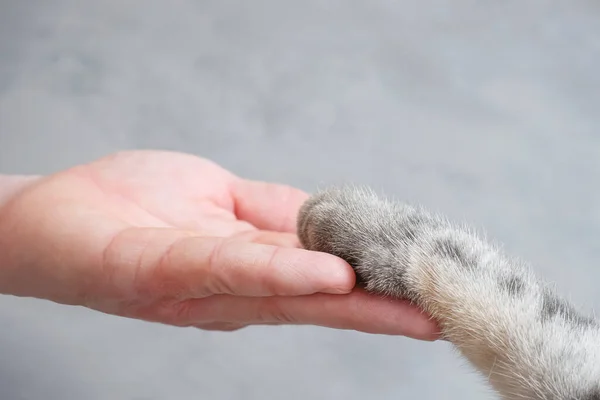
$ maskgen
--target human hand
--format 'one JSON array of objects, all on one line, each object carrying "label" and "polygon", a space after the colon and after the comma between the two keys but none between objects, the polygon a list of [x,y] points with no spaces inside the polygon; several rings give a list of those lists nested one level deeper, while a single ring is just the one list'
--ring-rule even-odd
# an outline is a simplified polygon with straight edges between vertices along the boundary
[{"label": "human hand", "polygon": [[414,307],[403,301],[382,299],[354,289],[355,276],[350,266],[332,255],[301,249],[296,234],[296,215],[307,194],[293,188],[242,179],[209,161],[189,155],[169,152],[136,151],[120,153],[46,177],[28,180],[27,185],[0,208],[0,293],[41,298],[64,304],[83,306],[106,313],[173,325],[215,330],[235,330],[249,325],[270,324],[306,324],[374,333],[403,335],[424,340],[437,340],[435,324]]}]

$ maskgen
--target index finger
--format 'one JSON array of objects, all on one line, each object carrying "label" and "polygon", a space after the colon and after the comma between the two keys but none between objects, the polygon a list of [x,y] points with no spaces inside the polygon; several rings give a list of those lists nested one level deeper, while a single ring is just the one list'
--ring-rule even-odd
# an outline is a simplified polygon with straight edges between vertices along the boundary
[{"label": "index finger", "polygon": [[284,296],[296,296],[323,292],[335,294],[349,293],[355,285],[355,275],[352,269],[345,261],[332,255],[290,247],[285,247],[220,238],[195,236],[189,233],[168,229],[134,228],[123,232],[111,242],[110,248],[105,252],[104,261],[111,265],[104,269],[114,271],[111,279],[132,283],[137,292],[153,297],[168,298],[200,298],[216,294],[224,294],[253,297]]},{"label": "index finger", "polygon": [[283,232],[296,233],[297,214],[301,206],[309,196],[305,192],[290,186],[257,181],[243,180],[239,179],[231,187],[231,195],[234,200],[236,217],[250,223],[258,229]]}]

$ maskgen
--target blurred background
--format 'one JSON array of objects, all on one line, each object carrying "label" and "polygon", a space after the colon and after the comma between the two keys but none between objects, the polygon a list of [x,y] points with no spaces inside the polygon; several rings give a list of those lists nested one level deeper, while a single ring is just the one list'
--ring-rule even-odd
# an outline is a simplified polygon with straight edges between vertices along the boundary
[{"label": "blurred background", "polygon": [[[123,149],[151,148],[184,151],[207,157],[245,177],[291,184],[309,191],[331,183],[358,182],[484,228],[490,238],[503,242],[507,251],[528,261],[585,310],[599,309],[600,207],[600,4],[590,0],[477,2],[469,0],[439,1],[347,1],[203,0],[147,1],[0,0],[0,173],[49,173]],[[414,340],[309,327],[251,328],[235,333],[212,333],[159,326],[32,300],[3,297],[0,301],[0,399],[30,399],[143,400],[166,399],[494,399],[477,375],[444,343],[421,343]]]}]

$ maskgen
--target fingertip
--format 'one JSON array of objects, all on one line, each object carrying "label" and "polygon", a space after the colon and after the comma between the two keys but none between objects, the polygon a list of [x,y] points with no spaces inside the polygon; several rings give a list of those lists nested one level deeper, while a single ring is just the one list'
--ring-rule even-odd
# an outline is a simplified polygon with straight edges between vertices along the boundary
[{"label": "fingertip", "polygon": [[356,282],[356,275],[352,267],[347,262],[340,258],[330,254],[315,252],[305,250],[314,255],[314,259],[313,264],[320,270],[323,288],[318,292],[330,294],[348,294],[354,289]]},{"label": "fingertip", "polygon": [[440,337],[440,330],[437,322],[420,308],[406,300],[391,300],[393,311],[389,316],[390,318],[388,322],[390,329],[389,334],[398,334],[415,339],[425,341],[437,341]]},{"label": "fingertip", "polygon": [[421,312],[421,315],[416,317],[412,326],[409,332],[412,333],[405,335],[415,339],[433,342],[441,339],[441,332],[439,326],[435,320],[425,314]]},{"label": "fingertip", "polygon": [[351,295],[353,301],[348,304],[347,314],[348,322],[354,329],[362,332],[407,337],[419,340],[434,341],[439,338],[439,329],[435,321],[415,305],[404,299],[388,298],[369,293],[362,289],[355,289]]}]

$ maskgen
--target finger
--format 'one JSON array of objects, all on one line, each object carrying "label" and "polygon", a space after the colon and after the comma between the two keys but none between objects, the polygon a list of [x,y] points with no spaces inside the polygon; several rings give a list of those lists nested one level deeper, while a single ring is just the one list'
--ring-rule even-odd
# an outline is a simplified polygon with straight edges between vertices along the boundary
[{"label": "finger", "polygon": [[351,267],[344,261],[331,255],[299,249],[217,238],[198,237],[188,232],[166,229],[137,228],[125,231],[113,239],[104,253],[105,270],[111,277],[113,286],[134,288],[136,295],[151,298],[197,298],[217,294],[230,294],[240,296],[296,296],[320,292],[335,293],[348,293],[355,285],[355,275]]},{"label": "finger", "polygon": [[266,231],[258,231],[254,230],[252,231],[247,231],[236,235],[231,239],[237,240],[261,244],[291,248],[301,248],[300,242],[296,234],[282,232]]},{"label": "finger", "polygon": [[340,329],[354,330],[374,334],[400,335],[422,340],[437,340],[439,336],[439,328],[433,320],[416,307],[406,301],[386,299],[368,294],[361,290],[356,290],[347,295],[316,294],[307,296],[259,298],[247,298],[228,296],[217,296],[180,303],[177,307],[184,308],[185,312],[180,311],[178,315],[196,323],[220,321],[227,321],[232,324],[242,325],[287,324],[312,325]]},{"label": "finger", "polygon": [[201,324],[194,326],[197,328],[202,330],[211,331],[231,332],[239,330],[243,328],[247,327],[247,325],[236,324],[232,323],[218,322],[213,323]]},{"label": "finger", "polygon": [[238,219],[249,222],[259,229],[283,232],[296,232],[296,226],[297,214],[304,201],[308,198],[307,194],[300,190],[289,186],[248,180],[238,180],[231,186],[231,194],[235,204],[235,213]]}]

